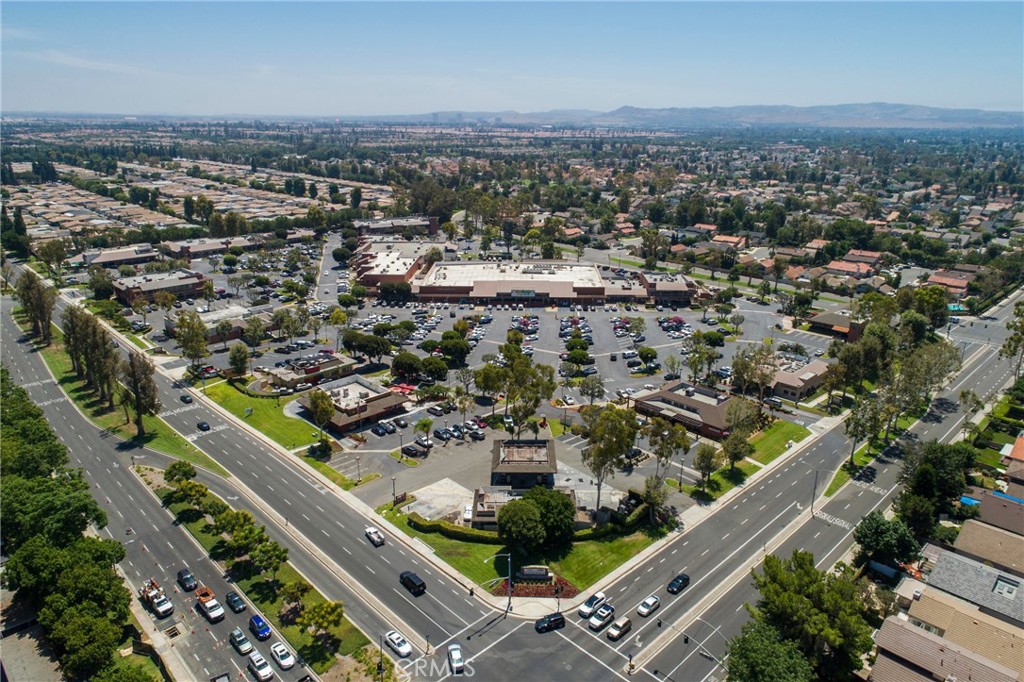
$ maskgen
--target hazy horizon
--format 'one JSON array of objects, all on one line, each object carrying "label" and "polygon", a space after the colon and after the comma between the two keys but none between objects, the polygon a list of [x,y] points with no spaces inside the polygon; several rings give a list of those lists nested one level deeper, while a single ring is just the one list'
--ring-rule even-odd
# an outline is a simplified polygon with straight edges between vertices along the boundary
[{"label": "hazy horizon", "polygon": [[748,106],[821,106],[880,103],[1004,112],[1024,111],[1024,2],[883,2],[509,3],[487,2],[346,3],[342,2],[92,3],[4,2],[3,7],[2,111],[43,112],[69,115],[343,117],[422,115],[440,111],[493,112],[612,111],[626,105],[639,108],[702,108]]}]

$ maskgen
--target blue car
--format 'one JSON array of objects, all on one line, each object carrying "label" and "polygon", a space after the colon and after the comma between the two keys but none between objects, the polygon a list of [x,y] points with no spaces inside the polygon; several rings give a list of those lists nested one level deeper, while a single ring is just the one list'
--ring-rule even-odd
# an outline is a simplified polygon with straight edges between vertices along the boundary
[{"label": "blue car", "polygon": [[371,430],[375,435],[379,436],[383,436],[387,434],[387,431],[382,424],[378,423],[373,426]]},{"label": "blue car", "polygon": [[271,631],[270,627],[262,617],[258,615],[254,615],[249,620],[249,629],[259,641],[264,641],[270,638],[271,635]]}]

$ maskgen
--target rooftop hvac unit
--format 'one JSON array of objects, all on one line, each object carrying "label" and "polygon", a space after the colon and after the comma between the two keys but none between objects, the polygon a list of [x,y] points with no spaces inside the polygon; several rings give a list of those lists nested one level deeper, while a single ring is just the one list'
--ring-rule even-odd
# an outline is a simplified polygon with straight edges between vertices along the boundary
[{"label": "rooftop hvac unit", "polygon": [[348,397],[349,395],[349,389],[347,388],[343,388],[343,397]]},{"label": "rooftop hvac unit", "polygon": [[369,392],[365,391],[360,391],[359,394],[359,398],[361,399],[365,399],[369,397],[370,396]]},{"label": "rooftop hvac unit", "polygon": [[694,389],[692,388],[687,388],[685,391],[685,395],[689,397],[693,397],[695,393]]}]

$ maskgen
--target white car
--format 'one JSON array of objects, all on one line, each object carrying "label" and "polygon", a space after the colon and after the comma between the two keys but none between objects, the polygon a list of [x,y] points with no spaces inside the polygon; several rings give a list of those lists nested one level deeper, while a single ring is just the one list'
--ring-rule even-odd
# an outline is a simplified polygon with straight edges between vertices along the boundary
[{"label": "white car", "polygon": [[660,607],[660,598],[656,595],[653,594],[642,601],[637,610],[638,615],[645,617],[652,613]]},{"label": "white car", "polygon": [[249,656],[247,667],[259,681],[264,682],[271,680],[274,676],[274,672],[268,661],[257,651],[253,651]]},{"label": "white car", "polygon": [[563,398],[563,402],[567,405],[574,405],[575,401],[573,397],[568,395],[564,395]]},{"label": "white car", "polygon": [[271,645],[271,654],[276,663],[282,670],[286,670],[290,669],[294,666],[296,661],[294,656],[290,650],[281,642],[276,642]]},{"label": "white car", "polygon": [[468,503],[464,505],[463,516],[463,522],[467,523],[471,522],[473,513],[473,503]]},{"label": "white car", "polygon": [[602,592],[597,592],[586,600],[578,609],[578,615],[583,618],[590,618],[597,609],[607,601],[606,595]]},{"label": "white car", "polygon": [[448,646],[447,655],[450,667],[453,675],[460,674],[464,671],[465,664],[460,644],[454,643]]},{"label": "white car", "polygon": [[379,547],[385,544],[385,539],[382,533],[376,527],[367,527],[365,531],[366,536],[375,547]]},{"label": "white car", "polygon": [[397,631],[392,630],[385,634],[385,640],[392,651],[398,656],[402,658],[409,657],[412,653],[412,648],[408,641]]}]

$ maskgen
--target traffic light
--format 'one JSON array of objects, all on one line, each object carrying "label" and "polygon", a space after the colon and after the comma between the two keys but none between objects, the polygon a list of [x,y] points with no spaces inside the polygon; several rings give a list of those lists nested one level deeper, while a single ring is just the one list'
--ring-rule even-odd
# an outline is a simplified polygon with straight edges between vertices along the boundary
[{"label": "traffic light", "polygon": [[688,644],[689,642],[689,636],[684,634],[684,639],[683,637],[684,644]]}]

